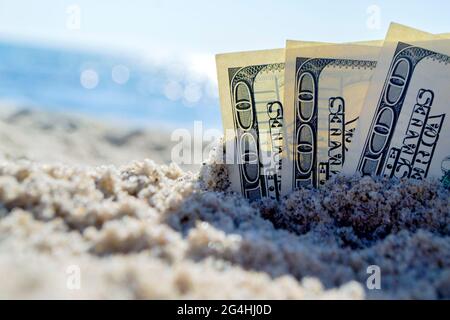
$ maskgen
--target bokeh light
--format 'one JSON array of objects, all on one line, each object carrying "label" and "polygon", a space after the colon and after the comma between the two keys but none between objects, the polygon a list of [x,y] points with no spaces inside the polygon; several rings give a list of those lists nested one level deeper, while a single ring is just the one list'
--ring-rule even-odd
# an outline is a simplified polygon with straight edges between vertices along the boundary
[{"label": "bokeh light", "polygon": [[169,81],[164,87],[164,95],[165,95],[167,99],[174,101],[181,99],[183,95],[183,88],[178,81]]},{"label": "bokeh light", "polygon": [[130,75],[130,71],[129,68],[123,65],[117,65],[112,68],[112,78],[115,83],[122,85],[127,83],[129,79]]},{"label": "bokeh light", "polygon": [[95,70],[91,69],[86,69],[81,72],[80,78],[80,82],[82,86],[86,89],[92,89],[96,88],[99,82],[99,76],[97,72]]}]

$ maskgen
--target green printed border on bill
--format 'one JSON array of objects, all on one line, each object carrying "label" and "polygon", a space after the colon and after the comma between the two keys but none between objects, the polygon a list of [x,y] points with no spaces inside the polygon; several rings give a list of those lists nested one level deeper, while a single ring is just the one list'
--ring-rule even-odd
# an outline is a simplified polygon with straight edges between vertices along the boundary
[{"label": "green printed border on bill", "polygon": [[450,109],[450,35],[435,35],[392,22],[384,40],[338,44],[287,40],[285,48],[269,50],[220,54],[216,56],[219,90],[226,148],[226,160],[232,189],[251,200],[266,198],[277,199],[299,188],[318,188],[335,175],[363,175],[380,176],[395,179],[440,179],[446,188],[450,187]]}]

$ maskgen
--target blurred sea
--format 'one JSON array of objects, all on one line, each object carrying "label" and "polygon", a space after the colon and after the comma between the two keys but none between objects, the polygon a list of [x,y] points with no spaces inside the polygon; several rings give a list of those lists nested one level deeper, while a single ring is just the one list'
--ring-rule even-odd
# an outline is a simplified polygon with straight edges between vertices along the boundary
[{"label": "blurred sea", "polygon": [[106,121],[116,120],[139,126],[159,126],[192,128],[193,121],[202,121],[205,128],[221,128],[219,103],[215,86],[212,81],[205,76],[194,74],[180,63],[156,65],[131,56],[52,48],[9,42],[0,42],[0,100],[11,101],[21,106],[40,108],[47,110],[89,115]]}]

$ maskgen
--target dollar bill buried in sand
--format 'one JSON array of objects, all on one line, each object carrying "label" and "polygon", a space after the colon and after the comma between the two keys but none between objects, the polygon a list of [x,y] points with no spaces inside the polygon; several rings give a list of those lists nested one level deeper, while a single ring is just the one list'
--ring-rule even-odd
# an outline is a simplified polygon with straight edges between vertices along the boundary
[{"label": "dollar bill buried in sand", "polygon": [[227,153],[226,157],[232,189],[237,192],[241,192],[247,198],[254,200],[264,197],[278,199],[280,194],[281,174],[281,156],[283,145],[283,110],[284,78],[284,50],[280,49],[216,55],[220,98]]},{"label": "dollar bill buried in sand", "polygon": [[373,72],[376,66],[380,48],[376,46],[369,46],[353,44],[333,44],[310,47],[298,47],[295,41],[288,41],[286,49],[285,90],[284,107],[287,148],[283,157],[282,172],[282,194],[287,194],[293,190],[307,186],[318,187],[335,174],[340,172],[345,161],[347,151],[352,141],[354,132]]},{"label": "dollar bill buried in sand", "polygon": [[450,41],[397,24],[392,24],[380,55],[379,61],[366,97],[359,123],[355,140],[350,149],[349,155],[343,170],[349,174],[356,172],[365,175],[382,176],[392,178],[408,178],[420,180],[429,177],[439,178],[448,185],[448,161],[450,154],[450,125],[448,113],[450,109]]}]

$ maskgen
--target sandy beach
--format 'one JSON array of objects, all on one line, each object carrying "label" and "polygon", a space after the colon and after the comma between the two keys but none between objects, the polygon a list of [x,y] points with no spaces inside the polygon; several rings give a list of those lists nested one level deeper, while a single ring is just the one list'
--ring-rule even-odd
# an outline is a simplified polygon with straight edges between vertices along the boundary
[{"label": "sandy beach", "polygon": [[[82,298],[159,299],[163,298],[240,299],[260,298],[265,299],[450,299],[450,193],[437,181],[390,181],[356,177],[334,179],[319,190],[306,189],[295,192],[279,202],[268,200],[252,203],[229,191],[226,167],[216,162],[222,155],[212,151],[209,161],[197,170],[185,171],[170,162],[169,135],[156,131],[128,131],[69,116],[56,116],[49,113],[4,107],[0,116],[0,272],[4,275],[0,289],[0,298]],[[381,290],[367,289],[367,267],[377,264],[381,271]],[[71,285],[74,272],[80,272],[79,288]]]},{"label": "sandy beach", "polygon": [[60,163],[74,165],[117,165],[124,164],[136,159],[143,159],[149,157],[159,164],[170,162],[170,150],[175,143],[170,140],[170,130],[163,128],[149,128],[145,130],[121,124],[118,119],[115,124],[104,121],[94,120],[86,116],[67,114],[26,107],[20,107],[10,104],[0,103],[0,154],[5,157],[16,159],[26,158],[47,163]]}]

